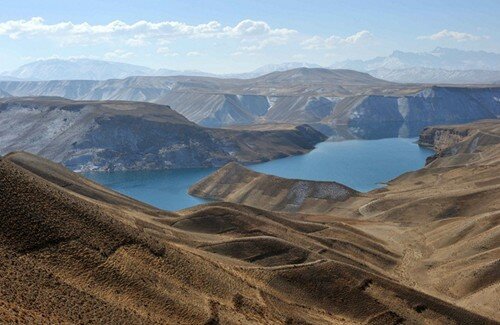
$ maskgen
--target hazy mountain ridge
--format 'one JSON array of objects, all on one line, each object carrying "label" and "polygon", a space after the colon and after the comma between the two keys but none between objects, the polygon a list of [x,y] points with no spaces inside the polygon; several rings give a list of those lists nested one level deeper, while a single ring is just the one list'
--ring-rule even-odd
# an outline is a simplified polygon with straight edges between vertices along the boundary
[{"label": "hazy mountain ridge", "polygon": [[332,64],[329,68],[340,68],[353,69],[359,71],[365,71],[378,78],[390,81],[408,83],[439,83],[462,84],[480,84],[498,82],[500,79],[500,54],[481,51],[465,51],[454,49],[439,47],[429,52],[412,52],[394,51],[391,55],[384,57],[379,57],[367,60],[348,60]]},{"label": "hazy mountain ridge", "polygon": [[36,81],[59,80],[97,80],[120,79],[137,76],[192,76],[248,79],[258,77],[276,71],[282,71],[305,67],[310,68],[322,68],[317,64],[302,62],[288,62],[277,64],[269,64],[248,72],[239,73],[217,74],[194,70],[178,70],[162,68],[155,69],[144,66],[106,60],[88,59],[74,59],[53,59],[39,60],[28,63],[16,69],[0,73],[0,81]]},{"label": "hazy mountain ridge", "polygon": [[449,84],[477,84],[481,83],[488,84],[500,81],[500,71],[486,70],[450,70],[433,68],[417,67],[409,67],[411,68],[393,69],[382,68],[368,71],[368,73],[375,77],[386,80],[403,83],[426,83]]},{"label": "hazy mountain ridge", "polygon": [[209,76],[214,76],[213,74],[196,71],[185,71],[166,69],[154,69],[143,66],[111,61],[88,59],[70,59],[66,60],[60,59],[50,59],[46,60],[40,60],[26,64],[14,70],[3,72],[0,76],[0,80],[10,79],[15,80],[29,80],[33,81],[42,80],[96,80],[121,79],[133,76],[165,76],[186,75]]},{"label": "hazy mountain ridge", "polygon": [[[395,51],[387,57],[379,57],[368,60],[348,60],[332,64],[329,68],[338,69],[340,68],[368,72],[374,76],[391,81],[399,82],[446,83],[487,83],[499,81],[498,76],[500,72],[500,54],[481,51],[465,51],[447,48],[437,48],[432,51],[416,53],[412,52]],[[153,69],[148,67],[117,62],[88,59],[74,59],[65,60],[57,59],[41,60],[29,63],[11,71],[0,73],[0,80],[94,80],[121,79],[134,76],[198,76],[224,78],[249,79],[259,77],[269,73],[300,68],[321,68],[319,64],[304,62],[287,62],[276,64],[268,64],[249,72],[219,74],[193,70]]]},{"label": "hazy mountain ridge", "polygon": [[455,49],[438,47],[429,52],[411,52],[395,51],[387,57],[377,57],[373,59],[365,60],[348,60],[332,64],[330,68],[341,68],[352,69],[360,71],[367,71],[379,69],[399,69],[419,67],[426,68],[452,70],[491,70],[500,71],[500,54],[482,51],[466,51]]},{"label": "hazy mountain ridge", "polygon": [[290,70],[300,68],[323,68],[319,64],[304,62],[283,62],[285,63],[273,64],[268,64],[249,72],[241,73],[225,74],[221,75],[222,77],[233,78],[243,78],[241,79],[255,78],[269,73]]}]

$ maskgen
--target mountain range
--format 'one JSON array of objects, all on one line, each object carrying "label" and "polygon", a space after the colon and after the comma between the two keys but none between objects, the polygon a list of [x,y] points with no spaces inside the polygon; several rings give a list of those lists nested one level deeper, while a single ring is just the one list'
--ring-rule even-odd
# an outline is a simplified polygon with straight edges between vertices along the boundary
[{"label": "mountain range", "polygon": [[395,51],[387,57],[379,57],[368,60],[348,60],[332,64],[329,68],[341,68],[367,72],[375,77],[396,82],[415,83],[439,83],[462,84],[494,83],[500,81],[500,54],[481,51],[465,51],[454,49],[439,47],[429,52],[411,52]]},{"label": "mountain range", "polygon": [[382,57],[378,57],[368,60],[348,60],[332,64],[330,68],[336,68],[353,69],[359,71],[370,71],[380,69],[401,69],[417,67],[437,69],[454,70],[500,70],[500,54],[482,51],[469,51],[447,48],[438,47],[433,50],[428,52],[411,52],[395,51],[388,56]]},{"label": "mountain range", "polygon": [[[369,73],[375,77],[395,82],[424,83],[451,83],[455,84],[484,83],[492,83],[500,81],[500,54],[481,51],[467,51],[445,48],[437,48],[431,51],[419,53],[396,51],[385,57],[379,57],[368,60],[348,60],[335,63],[328,67],[332,69],[349,69]],[[244,73],[216,74],[193,70],[157,69],[142,66],[123,63],[90,59],[80,59],[74,58],[69,60],[57,59],[39,60],[22,66],[14,70],[0,73],[0,80],[95,80],[118,79],[134,76],[199,76],[246,79],[258,77],[272,72],[289,70],[299,68],[321,68],[318,64],[303,62],[287,62],[279,64],[269,64],[249,72]]]},{"label": "mountain range", "polygon": [[275,72],[252,79],[233,79],[191,76],[157,77],[134,77],[101,81],[83,80],[45,81],[0,81],[0,89],[13,96],[56,96],[76,100],[110,100],[143,101],[167,105],[193,122],[206,127],[221,127],[267,123],[310,124],[327,135],[340,131],[340,126],[346,126],[356,130],[357,136],[365,137],[368,133],[362,131],[365,127],[392,124],[385,128],[385,136],[414,135],[419,132],[421,127],[432,124],[464,122],[500,116],[500,86],[431,86],[419,84],[399,84],[378,79],[366,73],[342,69],[300,68],[290,70]]},{"label": "mountain range", "polygon": [[55,59],[39,60],[24,65],[14,70],[4,72],[0,74],[0,80],[95,80],[118,79],[134,76],[161,76],[184,75],[192,75],[207,76],[212,74],[195,71],[182,71],[166,69],[153,69],[143,66],[118,62],[90,59]]}]

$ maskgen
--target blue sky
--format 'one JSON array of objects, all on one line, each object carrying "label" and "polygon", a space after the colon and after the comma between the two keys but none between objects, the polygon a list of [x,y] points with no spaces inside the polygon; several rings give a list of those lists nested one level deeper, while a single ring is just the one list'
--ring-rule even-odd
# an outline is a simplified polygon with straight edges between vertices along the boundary
[{"label": "blue sky", "polygon": [[221,73],[249,71],[265,64],[292,61],[304,61],[327,65],[344,59],[363,59],[390,54],[393,50],[414,51],[428,51],[438,46],[472,50],[500,51],[500,1],[429,1],[425,0],[411,1],[368,0],[362,1],[297,1],[293,0],[279,1],[158,1],[123,1],[2,0],[0,4],[0,71],[12,69],[36,59],[83,57],[118,61],[149,66],[154,68],[193,69]]}]

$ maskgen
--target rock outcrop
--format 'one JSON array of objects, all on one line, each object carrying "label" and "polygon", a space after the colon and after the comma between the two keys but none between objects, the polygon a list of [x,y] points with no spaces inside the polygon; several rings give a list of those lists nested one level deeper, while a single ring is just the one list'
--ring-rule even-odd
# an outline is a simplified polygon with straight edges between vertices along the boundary
[{"label": "rock outcrop", "polygon": [[229,163],[192,186],[189,190],[189,194],[199,197],[247,205],[268,210],[311,212],[323,212],[322,207],[328,207],[337,202],[345,201],[359,193],[344,185],[334,182],[324,182],[290,179],[255,172],[236,163]]},{"label": "rock outcrop", "polygon": [[201,167],[221,166],[231,161],[250,162],[264,161],[285,156],[304,153],[314,148],[315,144],[324,140],[325,136],[307,125],[295,126],[276,126],[262,131],[246,130],[210,129],[198,126],[166,106],[148,103],[116,101],[75,101],[59,98],[38,98],[5,99],[0,101],[0,141],[2,145],[0,155],[13,151],[28,151],[61,163],[74,170],[126,170]]},{"label": "rock outcrop", "polygon": [[4,98],[11,97],[11,95],[5,91],[4,91],[0,89],[0,98]]},{"label": "rock outcrop", "polygon": [[323,123],[335,125],[363,126],[381,123],[411,124],[430,125],[440,123],[449,124],[463,122],[469,122],[481,119],[495,118],[500,116],[500,88],[496,87],[486,88],[442,87],[433,86],[415,93],[398,96],[387,96],[375,95],[351,97],[344,99],[337,104],[333,114],[323,119]]},{"label": "rock outcrop", "polygon": [[[442,166],[447,165],[464,165],[472,163],[491,164],[497,162],[498,158],[496,152],[497,147],[500,143],[500,126],[498,120],[486,120],[464,125],[434,126],[425,128],[422,132],[419,139],[419,145],[432,147],[437,153],[427,159],[427,165],[433,166],[438,165]],[[437,158],[443,158],[438,161],[434,162]]]}]

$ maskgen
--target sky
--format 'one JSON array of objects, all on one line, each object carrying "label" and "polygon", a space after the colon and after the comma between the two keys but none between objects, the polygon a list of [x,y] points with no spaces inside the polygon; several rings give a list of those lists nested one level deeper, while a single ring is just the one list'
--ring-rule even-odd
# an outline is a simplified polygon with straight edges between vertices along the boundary
[{"label": "sky", "polygon": [[255,0],[251,1],[193,0],[166,1],[154,0],[82,0],[1,0],[0,5],[0,71],[11,70],[32,61],[53,58],[85,58],[109,60],[160,68],[179,70],[198,70],[215,73],[229,73],[250,71],[263,65],[295,61],[315,63],[326,66],[347,59],[365,59],[388,55],[395,50],[415,52],[429,51],[437,47],[447,47],[468,50],[481,50],[500,53],[500,1],[496,0],[431,0],[400,1],[384,0],[308,0]]}]

